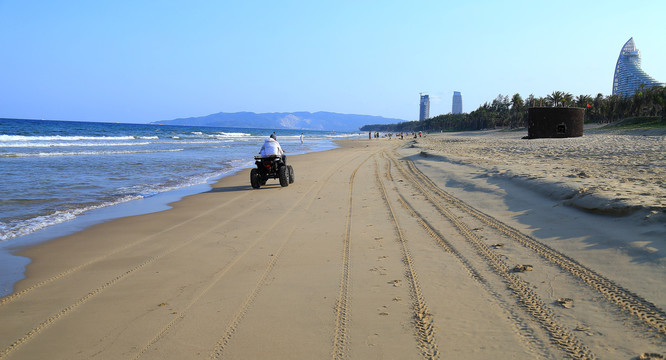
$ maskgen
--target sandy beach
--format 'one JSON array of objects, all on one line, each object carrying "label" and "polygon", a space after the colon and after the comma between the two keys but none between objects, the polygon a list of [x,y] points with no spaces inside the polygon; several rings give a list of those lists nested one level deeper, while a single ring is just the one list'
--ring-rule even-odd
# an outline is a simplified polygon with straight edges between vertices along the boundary
[{"label": "sandy beach", "polygon": [[524,132],[485,132],[441,134],[417,139],[340,140],[340,149],[288,157],[295,170],[295,183],[281,189],[277,179],[254,191],[249,184],[249,169],[220,180],[210,191],[184,198],[165,211],[113,220],[20,252],[33,260],[12,294],[0,300],[0,359],[552,359],[575,358],[628,359],[666,354],[666,141],[663,136],[592,134],[572,139],[523,140]]}]

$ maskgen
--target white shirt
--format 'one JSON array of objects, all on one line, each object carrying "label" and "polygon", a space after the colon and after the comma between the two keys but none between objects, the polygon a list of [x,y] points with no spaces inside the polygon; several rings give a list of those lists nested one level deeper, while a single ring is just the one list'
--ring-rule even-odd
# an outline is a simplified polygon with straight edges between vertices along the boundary
[{"label": "white shirt", "polygon": [[260,151],[261,156],[280,155],[280,156],[284,154],[284,152],[281,148],[280,144],[274,139],[270,138],[266,139]]}]

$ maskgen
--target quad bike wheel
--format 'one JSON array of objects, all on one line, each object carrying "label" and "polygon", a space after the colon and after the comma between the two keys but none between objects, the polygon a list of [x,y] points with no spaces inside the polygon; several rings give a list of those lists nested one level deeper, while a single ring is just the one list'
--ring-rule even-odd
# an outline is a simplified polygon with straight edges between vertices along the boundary
[{"label": "quad bike wheel", "polygon": [[283,188],[289,185],[289,173],[287,167],[288,166],[282,166],[278,169],[279,181],[280,179],[280,184]]},{"label": "quad bike wheel", "polygon": [[289,184],[294,183],[295,179],[294,176],[294,171],[292,166],[291,165],[287,165],[289,177]]},{"label": "quad bike wheel", "polygon": [[261,176],[258,170],[259,169],[251,169],[250,176],[250,180],[252,188],[258,189],[261,185]]}]

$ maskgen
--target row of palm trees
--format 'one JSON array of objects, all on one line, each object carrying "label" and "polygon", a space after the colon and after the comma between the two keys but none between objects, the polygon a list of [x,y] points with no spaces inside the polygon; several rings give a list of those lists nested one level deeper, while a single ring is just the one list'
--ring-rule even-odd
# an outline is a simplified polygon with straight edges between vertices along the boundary
[{"label": "row of palm trees", "polygon": [[500,94],[490,103],[486,102],[474,111],[463,114],[449,114],[441,115],[421,121],[412,121],[395,124],[375,125],[366,125],[360,130],[369,131],[398,132],[431,131],[458,131],[497,128],[517,128],[526,127],[528,107],[580,107],[586,109],[585,122],[606,123],[632,117],[661,117],[662,121],[666,123],[666,88],[661,86],[646,88],[641,86],[633,96],[624,97],[619,95],[613,95],[605,96],[600,93],[595,97],[588,95],[579,95],[575,97],[570,93],[556,91],[544,97],[536,97],[531,94],[524,100],[518,92],[511,97]]}]

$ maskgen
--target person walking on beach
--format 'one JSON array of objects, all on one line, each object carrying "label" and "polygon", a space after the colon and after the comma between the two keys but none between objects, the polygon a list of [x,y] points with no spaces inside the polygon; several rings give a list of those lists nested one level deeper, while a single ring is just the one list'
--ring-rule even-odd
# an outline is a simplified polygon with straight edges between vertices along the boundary
[{"label": "person walking on beach", "polygon": [[278,143],[274,134],[271,134],[269,138],[266,139],[260,150],[260,155],[264,157],[267,156],[276,155],[281,156],[283,162],[286,166],[286,156],[284,152],[279,143]]},{"label": "person walking on beach", "polygon": [[301,144],[303,144],[303,140],[304,136],[302,132],[301,134],[300,136],[300,140]]}]

